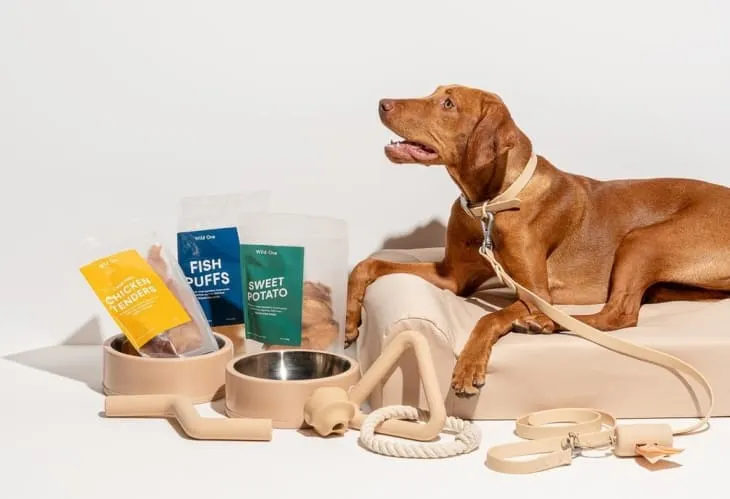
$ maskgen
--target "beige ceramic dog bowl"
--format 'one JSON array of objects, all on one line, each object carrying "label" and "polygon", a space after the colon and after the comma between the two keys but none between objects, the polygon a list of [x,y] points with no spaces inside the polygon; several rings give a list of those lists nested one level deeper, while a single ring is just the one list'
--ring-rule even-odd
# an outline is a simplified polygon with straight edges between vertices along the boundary
[{"label": "beige ceramic dog bowl", "polygon": [[309,426],[304,421],[304,408],[308,400],[317,389],[324,387],[335,387],[347,390],[360,380],[360,368],[358,363],[351,358],[317,350],[295,349],[293,350],[276,350],[246,355],[229,361],[225,369],[226,379],[226,414],[232,418],[270,418],[274,428],[293,429]]},{"label": "beige ceramic dog bowl", "polygon": [[186,358],[149,358],[131,355],[122,351],[124,340],[123,335],[114,336],[105,342],[103,348],[103,390],[106,395],[178,395],[187,397],[195,404],[213,401],[223,396],[226,377],[226,366],[233,357],[233,345],[230,339],[220,334],[215,334],[219,349],[212,353]]}]

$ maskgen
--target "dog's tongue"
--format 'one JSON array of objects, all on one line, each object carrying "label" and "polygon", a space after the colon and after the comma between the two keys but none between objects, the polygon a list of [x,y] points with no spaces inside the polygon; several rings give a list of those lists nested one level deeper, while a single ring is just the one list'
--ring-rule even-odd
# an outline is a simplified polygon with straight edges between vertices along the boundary
[{"label": "dog's tongue", "polygon": [[416,144],[405,142],[400,145],[400,147],[404,148],[406,151],[412,155],[417,154],[422,154],[426,152],[422,147]]},{"label": "dog's tongue", "polygon": [[417,143],[408,141],[392,142],[385,147],[393,157],[398,158],[404,161],[431,161],[437,158],[438,154]]},{"label": "dog's tongue", "polygon": [[407,141],[404,141],[392,144],[391,143],[391,147],[401,152],[409,155],[415,159],[429,159],[434,156],[437,156],[434,152],[427,149],[423,146],[417,143]]},{"label": "dog's tongue", "polygon": [[418,160],[432,160],[436,158],[437,154],[425,147],[418,144],[406,143],[405,145],[409,154],[413,157]]}]

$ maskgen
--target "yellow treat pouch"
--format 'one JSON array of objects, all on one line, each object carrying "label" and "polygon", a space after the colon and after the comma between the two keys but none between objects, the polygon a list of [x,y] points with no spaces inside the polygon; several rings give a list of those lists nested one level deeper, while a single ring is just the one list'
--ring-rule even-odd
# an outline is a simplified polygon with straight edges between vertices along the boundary
[{"label": "yellow treat pouch", "polygon": [[153,338],[162,332],[190,321],[190,316],[165,285],[161,278],[136,250],[127,250],[91,263],[81,268],[82,273],[97,296],[135,349],[139,350]]},{"label": "yellow treat pouch", "polygon": [[156,357],[187,357],[209,353],[217,349],[217,344],[200,305],[177,263],[164,252],[161,244],[148,244],[145,256],[135,248],[127,248],[93,260],[79,268],[82,274],[97,297],[133,347],[143,356]]}]

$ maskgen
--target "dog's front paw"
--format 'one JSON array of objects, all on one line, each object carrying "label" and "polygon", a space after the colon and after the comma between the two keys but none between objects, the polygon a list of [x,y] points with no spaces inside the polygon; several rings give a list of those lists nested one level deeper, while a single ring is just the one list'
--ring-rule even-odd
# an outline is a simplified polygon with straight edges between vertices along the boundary
[{"label": "dog's front paw", "polygon": [[458,359],[452,376],[451,387],[457,397],[462,398],[469,398],[477,395],[485,383],[487,360],[462,354]]},{"label": "dog's front paw", "polygon": [[345,334],[345,348],[349,348],[357,339],[359,336],[359,327],[361,322],[360,313],[350,313],[349,310],[346,317]]},{"label": "dog's front paw", "polygon": [[356,327],[353,329],[346,328],[345,335],[345,348],[349,348],[357,339],[359,336],[359,329]]},{"label": "dog's front paw", "polygon": [[513,330],[520,333],[537,334],[550,334],[558,331],[559,327],[555,322],[543,313],[536,313],[514,321],[513,326]]}]

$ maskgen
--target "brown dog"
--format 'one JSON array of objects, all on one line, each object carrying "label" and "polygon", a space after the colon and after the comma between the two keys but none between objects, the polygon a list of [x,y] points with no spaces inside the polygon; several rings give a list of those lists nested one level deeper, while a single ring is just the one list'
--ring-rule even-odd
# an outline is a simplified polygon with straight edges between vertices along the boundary
[{"label": "brown dog", "polygon": [[[605,304],[600,313],[576,317],[595,328],[609,331],[636,325],[641,303],[677,300],[717,299],[730,297],[730,188],[694,180],[664,179],[600,181],[563,172],[540,156],[532,179],[519,195],[521,209],[496,213],[493,233],[494,251],[498,261],[515,280],[552,304]],[[516,125],[503,101],[494,94],[462,86],[447,86],[422,99],[380,100],[379,111],[382,123],[405,140],[385,146],[385,155],[393,162],[444,166],[469,203],[491,200],[514,182],[533,153],[531,141]],[[349,279],[346,332],[348,345],[357,338],[365,288],[380,276],[396,273],[414,274],[441,288],[466,297],[494,274],[488,262],[478,253],[484,235],[479,220],[468,215],[457,199],[452,207],[447,229],[444,260],[436,263],[396,263],[366,258],[353,269]],[[481,318],[466,343],[453,372],[452,388],[457,396],[473,396],[485,382],[486,369],[492,346],[509,331],[550,333],[560,329],[525,297],[521,296],[512,305]]]}]

